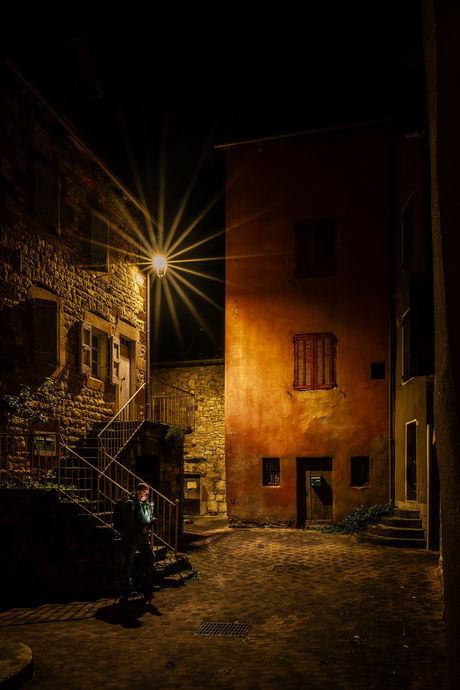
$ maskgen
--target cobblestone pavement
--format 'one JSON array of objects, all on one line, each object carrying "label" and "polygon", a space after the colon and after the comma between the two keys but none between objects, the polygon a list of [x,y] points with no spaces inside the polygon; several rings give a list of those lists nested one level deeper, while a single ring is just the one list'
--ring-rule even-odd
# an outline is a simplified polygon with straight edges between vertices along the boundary
[{"label": "cobblestone pavement", "polygon": [[[199,523],[188,525],[185,550],[198,574],[197,579],[178,589],[163,589],[146,598],[61,599],[11,608],[0,613],[0,637],[21,642],[33,649],[36,676],[23,687],[30,690],[79,689],[173,690],[230,689],[258,690],[299,689],[443,688],[444,625],[436,554],[360,544],[351,536],[321,534],[317,532],[259,529],[237,530],[222,528],[222,521],[211,521],[211,530]],[[203,622],[251,623],[247,636],[223,637],[194,635]]]}]

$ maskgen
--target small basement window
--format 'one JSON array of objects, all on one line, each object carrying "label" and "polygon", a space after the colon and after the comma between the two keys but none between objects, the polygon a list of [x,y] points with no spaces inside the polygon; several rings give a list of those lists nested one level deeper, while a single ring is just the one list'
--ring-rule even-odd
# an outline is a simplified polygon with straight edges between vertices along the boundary
[{"label": "small basement window", "polygon": [[371,366],[371,380],[376,380],[385,379],[386,377],[386,366],[385,362],[381,363],[372,363]]},{"label": "small basement window", "polygon": [[369,485],[370,481],[369,466],[369,456],[360,456],[356,457],[351,457],[351,487],[359,487]]},{"label": "small basement window", "polygon": [[263,458],[263,486],[280,486],[280,462],[279,458]]}]

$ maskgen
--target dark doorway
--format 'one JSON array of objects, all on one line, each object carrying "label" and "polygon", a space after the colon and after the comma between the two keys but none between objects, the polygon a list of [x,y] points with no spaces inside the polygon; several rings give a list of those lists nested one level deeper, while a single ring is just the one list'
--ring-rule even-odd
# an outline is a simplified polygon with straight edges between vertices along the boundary
[{"label": "dark doorway", "polygon": [[332,460],[331,456],[322,458],[297,458],[297,519],[299,528],[314,524],[333,524]]}]

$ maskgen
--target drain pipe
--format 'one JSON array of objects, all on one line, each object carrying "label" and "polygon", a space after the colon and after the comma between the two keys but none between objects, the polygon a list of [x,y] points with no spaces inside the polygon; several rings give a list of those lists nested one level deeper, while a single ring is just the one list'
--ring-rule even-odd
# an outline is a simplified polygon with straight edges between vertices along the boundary
[{"label": "drain pipe", "polygon": [[150,267],[147,273],[146,305],[146,373],[147,391],[146,412],[145,419],[150,421],[150,404],[151,400],[150,391],[151,384],[150,383],[150,375],[151,339],[150,335],[151,301],[150,295],[151,287],[151,274],[152,270]]},{"label": "drain pipe", "polygon": [[394,360],[393,353],[394,306],[395,298],[395,243],[396,221],[396,135],[394,122],[391,123],[391,143],[390,162],[391,166],[390,179],[391,209],[390,246],[389,250],[390,254],[389,296],[390,300],[389,307],[389,332],[388,393],[389,397],[388,442],[388,460],[389,500],[396,500],[392,490],[393,480],[394,443],[393,435],[393,376],[394,378],[393,365]]},{"label": "drain pipe", "polygon": [[432,457],[432,440],[433,428],[430,422],[427,426],[426,443],[427,441],[427,486],[426,490],[427,494],[427,515],[426,538],[426,549],[430,551],[432,538],[432,511],[431,488]]}]

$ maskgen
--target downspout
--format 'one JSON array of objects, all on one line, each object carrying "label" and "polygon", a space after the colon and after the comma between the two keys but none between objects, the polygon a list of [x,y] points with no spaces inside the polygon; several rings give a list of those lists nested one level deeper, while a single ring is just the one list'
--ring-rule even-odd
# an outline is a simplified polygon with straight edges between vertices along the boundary
[{"label": "downspout", "polygon": [[390,285],[389,326],[389,363],[388,367],[389,425],[388,430],[389,434],[388,443],[388,459],[389,501],[396,499],[393,493],[393,465],[394,461],[393,414],[393,384],[394,374],[393,370],[394,314],[395,290],[395,244],[396,222],[396,135],[394,122],[391,122],[391,144],[390,161],[391,169],[390,173],[391,215],[390,238],[390,274],[389,281]]},{"label": "downspout", "polygon": [[426,542],[426,549],[430,551],[430,547],[432,539],[432,512],[431,489],[431,483],[430,481],[432,469],[432,441],[433,429],[432,424],[428,423],[427,426],[427,436],[426,440],[427,446],[427,515]]},{"label": "downspout", "polygon": [[146,305],[146,373],[147,391],[146,414],[146,420],[150,420],[151,416],[151,398],[150,394],[151,390],[150,377],[150,359],[151,355],[150,340],[151,300],[150,296],[151,286],[151,273],[152,269],[149,269],[147,273]]}]

